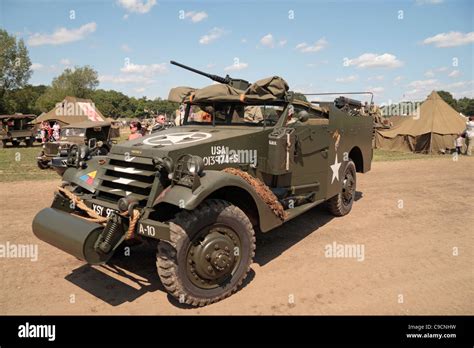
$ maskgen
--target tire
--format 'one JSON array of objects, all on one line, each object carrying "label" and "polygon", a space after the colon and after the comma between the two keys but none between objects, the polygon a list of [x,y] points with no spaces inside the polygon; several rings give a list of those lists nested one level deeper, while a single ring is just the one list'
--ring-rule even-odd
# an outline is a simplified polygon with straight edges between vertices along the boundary
[{"label": "tire", "polygon": [[222,300],[238,290],[248,273],[255,254],[255,235],[251,222],[241,209],[223,200],[211,199],[205,201],[192,211],[180,211],[170,223],[171,243],[163,242],[158,243],[157,262],[157,270],[162,283],[170,295],[178,299],[180,303],[184,303],[194,306],[204,306]]},{"label": "tire", "polygon": [[354,162],[351,160],[347,162],[347,163],[343,173],[340,192],[338,194],[327,201],[327,206],[330,213],[338,217],[346,215],[351,211],[353,203],[355,199],[356,189],[356,168]]},{"label": "tire", "polygon": [[34,145],[34,141],[36,140],[29,138],[31,139],[25,140],[26,146],[27,147],[32,147]]},{"label": "tire", "polygon": [[46,162],[39,160],[38,159],[37,164],[39,169],[44,170],[50,168],[49,164]]},{"label": "tire", "polygon": [[3,148],[7,148],[7,140],[2,140],[2,146]]}]

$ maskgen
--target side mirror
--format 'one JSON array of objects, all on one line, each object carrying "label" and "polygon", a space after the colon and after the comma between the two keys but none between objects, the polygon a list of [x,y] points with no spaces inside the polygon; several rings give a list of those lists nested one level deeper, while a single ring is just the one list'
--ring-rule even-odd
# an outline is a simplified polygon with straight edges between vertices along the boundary
[{"label": "side mirror", "polygon": [[303,110],[301,111],[297,114],[297,118],[300,122],[304,123],[304,122],[308,121],[309,117],[309,113],[307,111]]},{"label": "side mirror", "polygon": [[89,149],[92,149],[96,148],[97,144],[97,139],[95,138],[91,138],[93,139],[89,139],[88,144]]}]

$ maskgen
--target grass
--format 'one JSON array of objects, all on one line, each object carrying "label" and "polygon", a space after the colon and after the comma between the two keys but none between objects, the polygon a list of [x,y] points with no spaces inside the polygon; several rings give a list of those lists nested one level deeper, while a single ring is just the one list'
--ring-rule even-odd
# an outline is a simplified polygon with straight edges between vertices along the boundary
[{"label": "grass", "polygon": [[[41,145],[36,145],[33,147],[27,148],[22,146],[17,148],[0,148],[0,182],[7,182],[33,180],[50,180],[59,179],[59,176],[52,170],[41,170],[37,167],[36,158],[41,150]],[[451,158],[451,155],[429,155],[390,151],[378,149],[374,149],[374,153],[373,162],[408,160],[446,158]],[[125,140],[128,135],[122,134],[120,141]]]},{"label": "grass", "polygon": [[374,149],[373,162],[392,161],[408,160],[425,159],[434,159],[447,158],[452,159],[451,155],[434,155],[422,154],[407,152],[391,151],[379,149]]},{"label": "grass", "polygon": [[12,148],[14,147],[2,148],[0,150],[0,182],[6,182],[30,180],[44,180],[59,179],[59,176],[52,170],[40,170],[37,166],[36,158],[41,151],[41,145],[35,145],[36,146],[27,148],[23,146]]}]

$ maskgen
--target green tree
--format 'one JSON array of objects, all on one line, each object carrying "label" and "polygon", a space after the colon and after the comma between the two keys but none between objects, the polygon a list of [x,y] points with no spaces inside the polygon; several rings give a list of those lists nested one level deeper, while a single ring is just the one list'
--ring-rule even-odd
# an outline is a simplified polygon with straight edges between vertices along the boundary
[{"label": "green tree", "polygon": [[99,84],[97,71],[89,66],[82,67],[76,67],[73,69],[66,68],[61,75],[53,79],[51,86],[37,101],[37,108],[45,112],[54,107],[57,103],[61,101],[67,96],[72,96],[80,98],[88,98],[92,97],[94,90]]},{"label": "green tree", "polygon": [[457,111],[459,111],[456,99],[454,98],[450,92],[444,91],[440,90],[442,91],[436,91],[443,100]]},{"label": "green tree", "polygon": [[468,116],[474,116],[474,99],[465,97],[460,99],[457,102],[459,109],[458,111],[462,113],[463,115]]},{"label": "green tree", "polygon": [[9,93],[9,103],[12,111],[8,113],[16,112],[26,114],[39,114],[42,112],[36,107],[36,103],[39,97],[44,94],[47,89],[47,86],[41,85],[37,86],[27,85],[22,88],[14,90]]},{"label": "green tree", "polygon": [[31,76],[31,63],[27,49],[22,39],[18,40],[13,36],[9,35],[7,31],[0,29],[0,113],[12,113],[12,106],[9,94],[11,91],[22,87],[26,84]]},{"label": "green tree", "polygon": [[132,117],[135,111],[135,106],[129,97],[122,93],[112,90],[106,90],[101,89],[94,91],[94,92],[91,98],[94,102],[96,106],[105,116],[114,118],[125,117]]}]

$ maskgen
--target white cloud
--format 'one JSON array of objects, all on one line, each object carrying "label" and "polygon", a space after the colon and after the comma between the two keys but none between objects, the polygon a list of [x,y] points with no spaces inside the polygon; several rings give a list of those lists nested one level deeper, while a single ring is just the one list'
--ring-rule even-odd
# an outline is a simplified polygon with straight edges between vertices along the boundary
[{"label": "white cloud", "polygon": [[376,95],[378,95],[383,94],[383,93],[385,89],[382,87],[368,87],[369,91],[371,91]]},{"label": "white cloud", "polygon": [[451,31],[447,33],[441,33],[431,37],[427,38],[422,43],[426,45],[434,43],[435,47],[442,48],[459,46],[468,44],[474,42],[474,32],[464,33]]},{"label": "white cloud", "polygon": [[121,72],[126,73],[137,74],[141,74],[149,76],[156,74],[160,74],[165,72],[167,71],[167,67],[165,63],[157,64],[145,65],[141,65],[131,63],[124,65],[120,70]]},{"label": "white cloud", "polygon": [[423,5],[428,4],[426,5],[435,4],[439,4],[443,2],[443,0],[416,0],[416,4],[419,5]]},{"label": "white cloud", "polygon": [[424,75],[425,77],[430,78],[431,78],[435,76],[435,72],[434,74],[433,70],[429,70],[425,72]]},{"label": "white cloud", "polygon": [[378,76],[373,76],[368,78],[368,81],[376,80],[379,81],[384,80],[384,75],[376,75]]},{"label": "white cloud", "polygon": [[68,59],[65,58],[60,60],[60,64],[67,66],[71,65],[73,63]]},{"label": "white cloud", "polygon": [[260,43],[264,46],[272,48],[274,47],[274,39],[271,33],[269,33],[261,38]]},{"label": "white cloud", "polygon": [[47,34],[35,33],[30,36],[27,43],[31,46],[50,45],[59,45],[77,41],[84,39],[88,35],[96,31],[97,26],[95,22],[90,22],[76,29],[68,29],[63,27],[58,29],[52,34]]},{"label": "white cloud", "polygon": [[402,76],[399,76],[395,77],[393,81],[395,85],[396,85],[404,79],[404,77]]},{"label": "white cloud", "polygon": [[121,50],[125,52],[129,52],[131,51],[130,47],[126,44],[122,44],[121,46]]},{"label": "white cloud", "polygon": [[[142,14],[147,13],[151,10],[152,7],[156,5],[156,0],[118,0],[117,3],[127,11],[130,12],[138,13]],[[126,19],[125,16],[124,19]]]},{"label": "white cloud", "polygon": [[340,78],[336,78],[336,82],[344,83],[348,83],[353,82],[359,79],[357,75],[351,75],[349,76]]},{"label": "white cloud", "polygon": [[247,39],[246,38],[242,38],[241,41],[241,43],[247,43]]},{"label": "white cloud", "polygon": [[224,35],[225,34],[225,30],[221,28],[215,27],[209,31],[208,34],[202,36],[199,41],[200,44],[208,44],[218,39]]},{"label": "white cloud", "polygon": [[365,53],[358,57],[359,58],[349,59],[346,61],[348,66],[355,66],[358,68],[394,68],[401,67],[404,63],[398,60],[396,56],[388,53],[386,53],[379,55],[375,53]]},{"label": "white cloud", "polygon": [[248,67],[248,64],[243,62],[239,62],[238,64],[234,64],[226,67],[225,66],[224,71],[237,71],[245,69]]},{"label": "white cloud", "polygon": [[134,91],[138,93],[142,93],[145,92],[146,88],[142,87],[137,87],[139,88],[135,88]]},{"label": "white cloud", "polygon": [[297,44],[295,48],[299,51],[303,53],[314,52],[320,51],[326,47],[328,43],[325,39],[326,38],[321,38],[312,45],[310,45],[305,42]]},{"label": "white cloud", "polygon": [[447,75],[450,77],[454,77],[452,78],[460,76],[460,71],[458,70],[453,70],[452,72]]},{"label": "white cloud", "polygon": [[284,46],[287,44],[287,40],[285,39],[283,39],[279,41],[279,46],[283,47]]},{"label": "white cloud", "polygon": [[99,77],[99,81],[102,82],[108,82],[118,84],[144,84],[148,85],[153,83],[156,82],[152,79],[148,77],[139,75],[102,75],[100,76]]},{"label": "white cloud", "polygon": [[408,87],[416,88],[420,89],[421,88],[427,88],[431,86],[435,85],[439,82],[438,81],[437,79],[430,79],[426,80],[417,80],[413,81],[408,84]]},{"label": "white cloud", "polygon": [[36,71],[42,70],[44,67],[44,65],[40,63],[32,63],[31,68],[31,70]]},{"label": "white cloud", "polygon": [[184,12],[184,18],[186,19],[190,19],[193,23],[197,23],[209,17],[207,13],[203,11],[197,12],[194,11]]}]

